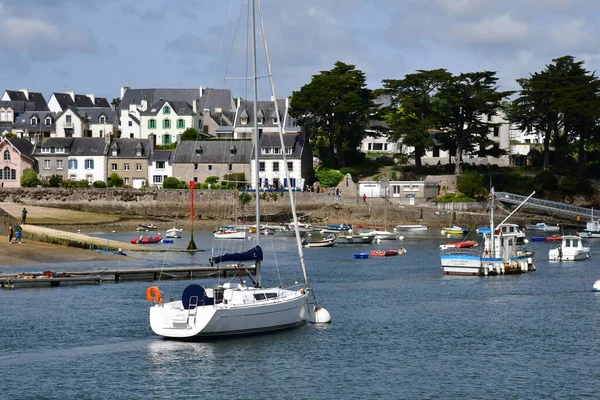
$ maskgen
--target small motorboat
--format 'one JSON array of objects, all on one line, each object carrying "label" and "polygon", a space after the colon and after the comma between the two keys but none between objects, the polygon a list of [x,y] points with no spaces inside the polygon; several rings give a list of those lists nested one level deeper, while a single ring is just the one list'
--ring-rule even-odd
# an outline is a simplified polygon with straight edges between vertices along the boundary
[{"label": "small motorboat", "polygon": [[375,235],[339,235],[337,243],[340,244],[366,244],[371,243],[375,240]]},{"label": "small motorboat", "polygon": [[360,252],[362,253],[354,253],[353,255],[353,259],[365,259],[369,258],[369,253],[365,252]]},{"label": "small motorboat", "polygon": [[445,228],[441,231],[442,235],[450,234],[451,235],[458,235],[465,234],[469,232],[469,229],[453,225],[453,226]]},{"label": "small motorboat", "polygon": [[319,233],[335,233],[348,232],[352,229],[352,225],[341,224],[337,225],[331,224],[326,227],[327,228],[322,228]]},{"label": "small motorboat", "polygon": [[149,244],[158,243],[162,241],[162,237],[160,235],[157,235],[153,236],[149,236],[145,237],[141,236],[138,238],[134,238],[130,240],[130,243],[135,244]]},{"label": "small motorboat", "polygon": [[396,256],[400,253],[398,252],[400,251],[391,249],[389,250],[373,250],[370,252],[371,256],[376,257],[381,257]]},{"label": "small motorboat", "polygon": [[553,248],[549,250],[549,260],[554,261],[573,261],[590,259],[591,253],[590,247],[584,245],[580,237],[572,235],[566,235],[561,238],[562,243],[560,247]]},{"label": "small motorboat", "polygon": [[157,226],[156,226],[153,224],[146,225],[140,224],[138,224],[138,226],[136,229],[136,231],[153,231],[157,230]]},{"label": "small motorboat", "polygon": [[339,235],[331,233],[325,238],[321,240],[309,241],[305,239],[302,240],[302,246],[307,248],[312,247],[330,247],[334,246],[337,241]]},{"label": "small motorboat", "polygon": [[398,225],[393,229],[396,231],[427,231],[429,228],[425,225],[418,224],[415,224],[411,225]]},{"label": "small motorboat", "polygon": [[443,250],[458,248],[470,248],[477,247],[478,245],[479,244],[475,241],[461,241],[459,242],[450,242],[444,245],[440,245],[440,249]]},{"label": "small motorboat", "polygon": [[214,237],[218,239],[246,239],[247,235],[247,231],[239,231],[235,229],[219,229],[213,233]]},{"label": "small motorboat", "polygon": [[182,236],[183,229],[179,229],[174,227],[172,228],[167,230],[165,236],[167,238],[181,238]]},{"label": "small motorboat", "polygon": [[527,230],[536,231],[553,232],[557,232],[560,230],[560,226],[556,225],[549,225],[543,222],[539,222],[541,223],[531,224],[526,224],[526,228]]},{"label": "small motorboat", "polygon": [[553,236],[546,237],[546,241],[551,242],[557,242],[562,241],[562,236],[557,235],[553,235]]}]

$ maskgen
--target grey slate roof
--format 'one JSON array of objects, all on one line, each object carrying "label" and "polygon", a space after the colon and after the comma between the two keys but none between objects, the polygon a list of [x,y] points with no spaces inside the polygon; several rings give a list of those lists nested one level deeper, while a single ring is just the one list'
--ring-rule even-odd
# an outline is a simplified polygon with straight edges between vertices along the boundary
[{"label": "grey slate roof", "polygon": [[[253,116],[254,105],[253,101],[241,100],[240,103],[237,120],[233,123],[235,127],[252,127],[254,123]],[[260,127],[271,127],[276,128],[278,123],[273,123],[272,119],[275,114],[275,107],[273,101],[257,101],[258,109],[258,117],[264,116],[263,123],[258,125]],[[278,99],[277,101],[279,110],[279,114],[280,123],[285,123],[283,118],[286,112],[286,103],[285,99]],[[241,123],[241,118],[243,117],[248,119],[247,124],[243,125]],[[289,126],[294,119],[288,115],[287,126]]]},{"label": "grey slate roof", "polygon": [[[303,151],[305,141],[305,137],[302,133],[290,134],[283,134],[285,149],[292,148],[292,154],[286,154],[286,158],[300,158]],[[279,133],[262,133],[259,140],[259,148],[281,148],[281,143]],[[282,159],[282,154],[264,154],[261,149],[260,159]],[[254,158],[254,151],[252,151],[251,158]]]},{"label": "grey slate roof", "polygon": [[[108,158],[112,159],[121,158],[140,158],[138,159],[148,158],[150,155],[151,146],[150,139],[139,139],[119,138],[117,139],[113,139],[109,147]],[[136,156],[136,151],[139,147],[142,150],[141,157]],[[112,156],[112,150],[116,148],[118,151],[117,156]]]},{"label": "grey slate roof", "polygon": [[206,109],[213,111],[217,108],[221,108],[224,111],[232,111],[234,107],[232,99],[232,95],[230,89],[225,89],[203,88],[201,97],[200,95],[200,88],[190,89],[146,88],[148,89],[127,89],[121,101],[120,109],[125,110],[129,109],[130,104],[140,105],[142,100],[146,100],[150,104],[155,104],[161,100],[178,101],[184,102],[191,105],[195,99],[199,99],[199,111]]},{"label": "grey slate roof", "polygon": [[168,163],[173,161],[175,153],[175,151],[171,150],[157,150],[153,152],[149,159],[149,162],[152,163],[158,161],[163,161]]},{"label": "grey slate roof", "polygon": [[14,101],[25,101],[33,103],[32,108],[27,108],[31,110],[42,111],[49,111],[49,109],[46,101],[42,94],[38,92],[29,92],[29,99],[25,94],[25,92],[16,90],[5,90],[10,99]]},{"label": "grey slate roof", "polygon": [[61,138],[55,137],[57,138],[47,138],[42,140],[37,143],[33,154],[38,155],[42,155],[41,150],[42,147],[46,147],[53,148],[61,147],[65,148],[65,153],[53,153],[55,152],[47,153],[43,153],[44,156],[53,155],[67,156],[70,152],[73,142],[74,138]]},{"label": "grey slate roof", "polygon": [[99,97],[95,97],[94,106],[95,107],[106,108],[110,108],[111,106],[107,99],[105,98]]},{"label": "grey slate roof", "polygon": [[[234,164],[245,163],[249,163],[252,150],[252,141],[248,140],[241,141],[221,140],[208,140],[204,141],[183,141],[179,143],[175,152],[174,163],[203,163],[226,164],[230,163]],[[196,156],[196,149],[201,149],[201,154]],[[231,153],[232,145],[235,149],[235,154]]]},{"label": "grey slate roof", "polygon": [[73,141],[71,146],[71,150],[69,155],[74,156],[97,156],[106,155],[108,151],[108,145],[106,142],[105,138],[72,138]]},{"label": "grey slate roof", "polygon": [[101,108],[97,107],[77,107],[76,110],[80,116],[88,119],[92,123],[99,123],[99,119],[102,115],[106,116],[106,124],[111,124],[116,120],[117,114],[110,106]]},{"label": "grey slate roof", "polygon": [[24,112],[25,111],[31,111],[35,109],[35,105],[33,102],[25,101],[14,101],[10,100],[12,101],[0,101],[0,108],[5,108],[5,109],[9,107],[13,110],[15,114],[20,114]]},{"label": "grey slate roof", "polygon": [[[15,121],[15,127],[21,127],[26,130],[32,133],[39,132],[53,132],[55,129],[55,125],[58,114],[48,111],[26,111],[18,117]],[[35,115],[38,119],[38,125],[31,125],[31,118]],[[51,125],[46,125],[45,121],[47,116],[51,116],[52,120]]]},{"label": "grey slate roof", "polygon": [[26,139],[16,138],[8,138],[4,139],[7,140],[23,155],[28,157],[29,159],[30,153],[31,155],[33,149],[33,145],[30,141]]},{"label": "grey slate roof", "polygon": [[96,97],[94,101],[87,95],[75,94],[74,101],[71,97],[69,93],[53,93],[59,104],[62,110],[66,110],[68,107],[89,108],[99,107],[110,108],[110,104],[108,102],[106,98]]},{"label": "grey slate roof", "polygon": [[[177,116],[188,115],[194,115],[193,109],[191,105],[185,102],[181,101],[159,100],[159,101],[151,105],[146,111],[141,113],[141,115],[149,116],[153,116],[158,114],[166,102],[168,103],[172,110]],[[201,114],[203,110],[199,110]]]}]

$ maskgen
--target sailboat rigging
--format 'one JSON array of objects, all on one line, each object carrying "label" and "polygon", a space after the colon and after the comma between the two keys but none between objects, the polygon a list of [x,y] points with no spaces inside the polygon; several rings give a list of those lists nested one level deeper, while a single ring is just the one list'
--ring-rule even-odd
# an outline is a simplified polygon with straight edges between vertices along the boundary
[{"label": "sailboat rigging", "polygon": [[[156,334],[166,338],[187,340],[226,337],[275,331],[301,326],[308,320],[315,323],[328,323],[332,320],[327,310],[318,306],[308,278],[302,247],[294,198],[290,184],[288,189],[292,212],[299,258],[305,281],[290,288],[275,287],[262,288],[262,270],[263,252],[260,246],[260,234],[255,235],[255,247],[246,252],[225,254],[221,256],[210,258],[211,265],[229,262],[236,262],[241,271],[247,272],[253,286],[247,286],[244,281],[240,283],[226,283],[210,288],[204,288],[197,284],[188,285],[183,292],[181,299],[163,303],[160,295],[155,295],[159,289],[155,286],[148,289],[147,297],[153,303],[150,309],[150,326]],[[260,4],[260,0],[251,0],[252,46],[253,69],[254,169],[254,189],[256,193],[256,229],[260,232],[259,158],[260,154],[257,118],[257,107],[258,101],[256,57],[256,13],[255,6],[257,6],[267,64],[269,81],[276,114],[279,115]],[[277,123],[284,161],[283,165],[287,165],[281,119],[277,117]],[[239,262],[254,261],[254,275]],[[286,178],[289,183],[289,171],[284,168]],[[309,304],[314,305],[311,311]],[[309,302],[309,295],[313,298]]]}]

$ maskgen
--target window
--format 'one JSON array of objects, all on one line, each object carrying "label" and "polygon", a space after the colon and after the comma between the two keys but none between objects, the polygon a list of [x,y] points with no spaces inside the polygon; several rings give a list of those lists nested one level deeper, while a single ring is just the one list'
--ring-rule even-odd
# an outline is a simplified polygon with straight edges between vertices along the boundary
[{"label": "window", "polygon": [[55,153],[65,153],[65,148],[63,147],[56,147],[55,149]]},{"label": "window", "polygon": [[247,125],[248,121],[248,118],[246,117],[241,117],[240,120],[241,125]]},{"label": "window", "polygon": [[11,158],[9,150],[5,150],[4,153],[4,160],[6,161],[10,161],[11,159]]},{"label": "window", "polygon": [[401,192],[401,187],[398,185],[394,185],[392,186],[393,192],[393,194],[400,194]]},{"label": "window", "polygon": [[199,120],[198,123],[198,129],[201,130],[203,129],[203,125],[202,120]]},{"label": "window", "polygon": [[275,161],[274,163],[273,161],[273,172],[279,172],[279,162]]},{"label": "window", "polygon": [[6,111],[7,115],[7,121],[13,122],[13,110],[11,109],[9,109]]},{"label": "window", "polygon": [[194,163],[194,171],[198,171],[198,163]]},{"label": "window", "polygon": [[100,130],[99,133],[99,137],[103,137],[104,133],[103,130]]},{"label": "window", "polygon": [[85,169],[89,170],[94,168],[94,160],[90,159],[86,159],[85,162]]},{"label": "window", "polygon": [[148,122],[148,128],[151,129],[155,129],[156,127],[156,120],[154,119],[149,119]]},{"label": "window", "polygon": [[11,180],[16,180],[16,171],[15,169],[11,169]]},{"label": "window", "polygon": [[285,151],[286,154],[292,154],[292,148],[286,148]]},{"label": "window", "polygon": [[6,114],[3,108],[1,111],[0,109],[0,121],[4,121],[8,120],[6,118]]},{"label": "window", "polygon": [[141,149],[137,149],[135,154],[137,158],[138,157],[141,157],[142,155],[142,151]]},{"label": "window", "polygon": [[129,171],[129,164],[127,163],[122,167],[124,167],[124,171]]},{"label": "window", "polygon": [[177,128],[180,129],[184,129],[185,127],[185,120],[181,119],[178,119],[177,122]]},{"label": "window", "polygon": [[260,162],[259,165],[259,170],[260,172],[264,172],[265,170],[265,162]]},{"label": "window", "polygon": [[273,148],[272,151],[274,154],[279,154],[281,153],[281,149],[279,148]]},{"label": "window", "polygon": [[117,165],[116,163],[112,163],[111,166],[111,171],[117,171]]},{"label": "window", "polygon": [[129,184],[129,178],[125,177],[127,178],[124,178],[124,184],[127,185]]},{"label": "window", "polygon": [[50,126],[52,123],[52,118],[50,117],[46,117],[45,121],[45,125],[48,126]]},{"label": "window", "polygon": [[130,133],[130,138],[134,138],[134,133]]},{"label": "window", "polygon": [[70,126],[72,122],[72,117],[71,115],[67,115],[66,118],[66,123]]},{"label": "window", "polygon": [[46,159],[45,161],[44,159],[44,169],[50,169],[51,167],[51,161]]},{"label": "window", "polygon": [[293,171],[293,162],[287,162],[287,167],[288,171],[291,171],[289,172]]},{"label": "window", "polygon": [[438,147],[434,147],[433,152],[433,157],[440,157],[440,148]]},{"label": "window", "polygon": [[50,153],[51,151],[50,147],[42,147],[41,149],[41,153],[45,154],[46,153]]},{"label": "window", "polygon": [[271,148],[262,148],[261,150],[262,154],[270,154],[271,152]]},{"label": "window", "polygon": [[492,120],[493,115],[491,113],[487,115],[487,120],[488,122]]},{"label": "window", "polygon": [[133,126],[133,122],[132,121],[128,121],[128,126],[131,126],[129,127]]},{"label": "window", "polygon": [[136,165],[136,171],[142,171],[142,165],[138,163]]},{"label": "window", "polygon": [[278,123],[278,119],[275,115],[273,118],[272,116],[272,122],[273,124],[277,124]]},{"label": "window", "polygon": [[92,184],[93,180],[93,175],[89,174],[87,176],[86,174],[86,179],[88,182],[88,184]]},{"label": "window", "polygon": [[212,165],[208,165],[207,168],[208,166],[208,171],[212,171],[213,167],[212,169]]},{"label": "window", "polygon": [[233,164],[228,164],[228,171],[231,172],[233,170],[232,165]]},{"label": "window", "polygon": [[77,160],[68,160],[68,169],[77,169],[78,167]]},{"label": "window", "polygon": [[69,177],[70,180],[75,181],[77,178],[78,177],[74,174],[70,174]]},{"label": "window", "polygon": [[199,145],[195,150],[195,154],[196,156],[200,156],[201,155],[203,151],[201,147]]},{"label": "window", "polygon": [[193,180],[196,184],[198,181],[198,177],[193,177]]},{"label": "window", "polygon": [[495,126],[497,127],[494,127],[493,136],[495,137],[499,137],[499,131],[500,127],[499,126]]},{"label": "window", "polygon": [[106,123],[106,117],[104,116],[100,116],[99,121],[99,123],[104,124]]},{"label": "window", "polygon": [[257,124],[262,125],[263,123],[264,118],[259,116],[258,118],[257,116]]},{"label": "window", "polygon": [[164,145],[169,145],[171,142],[171,135],[169,134],[164,134],[162,137],[163,146]]},{"label": "window", "polygon": [[169,106],[165,105],[163,108],[163,114],[170,114],[171,110]]},{"label": "window", "polygon": [[63,170],[64,168],[64,161],[62,160],[56,160],[56,168],[59,170]]},{"label": "window", "polygon": [[161,170],[165,168],[165,162],[163,161],[157,161],[156,164],[156,169],[160,169]]},{"label": "window", "polygon": [[170,129],[171,127],[171,121],[168,119],[164,119],[163,122],[163,129]]},{"label": "window", "polygon": [[111,155],[111,156],[116,157],[118,154],[118,149],[114,148],[113,150],[112,148]]},{"label": "window", "polygon": [[31,121],[31,125],[37,125],[38,123],[38,118],[36,117],[32,117],[30,123]]},{"label": "window", "polygon": [[162,184],[163,180],[163,176],[161,175],[153,175],[153,183],[156,184]]}]

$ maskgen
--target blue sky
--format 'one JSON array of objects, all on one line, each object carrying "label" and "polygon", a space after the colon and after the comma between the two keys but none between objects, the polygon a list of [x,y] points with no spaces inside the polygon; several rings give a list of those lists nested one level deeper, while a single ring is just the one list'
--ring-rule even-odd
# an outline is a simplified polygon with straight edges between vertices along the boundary
[{"label": "blue sky", "polygon": [[[399,78],[418,69],[445,68],[454,73],[487,70],[497,71],[502,89],[517,89],[514,79],[542,69],[553,59],[568,54],[585,61],[587,69],[596,70],[600,64],[600,2],[580,0],[263,0],[262,4],[278,98],[289,95],[311,80],[312,75],[331,68],[337,60],[352,64],[366,73],[370,88],[380,88],[382,79]],[[245,61],[242,40],[235,41],[234,51],[231,43],[243,0],[0,0],[0,90],[27,88],[48,96],[53,92],[70,90],[80,93],[91,93],[111,99],[119,96],[119,87],[200,87],[231,88],[236,96],[248,97],[244,81],[224,80],[224,77],[245,76]],[[262,84],[260,98],[269,98],[268,89]]]}]

